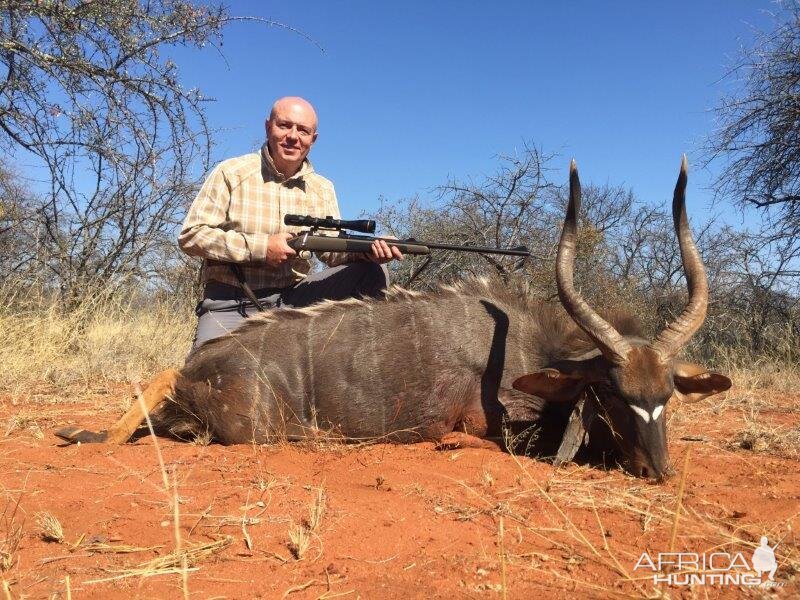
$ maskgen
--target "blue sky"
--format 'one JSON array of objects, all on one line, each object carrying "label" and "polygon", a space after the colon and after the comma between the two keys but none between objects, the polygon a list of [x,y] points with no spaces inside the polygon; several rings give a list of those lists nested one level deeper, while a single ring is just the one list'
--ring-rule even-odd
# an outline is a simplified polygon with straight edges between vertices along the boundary
[{"label": "blue sky", "polygon": [[[569,157],[577,158],[583,182],[625,184],[647,202],[666,202],[674,185],[681,153],[686,152],[692,165],[698,166],[702,141],[715,126],[710,110],[737,82],[721,79],[743,45],[750,45],[755,28],[772,29],[768,1],[622,2],[387,2],[349,1],[260,2],[231,1],[233,14],[269,17],[307,33],[325,52],[299,35],[283,29],[251,23],[234,24],[226,30],[222,59],[214,50],[180,52],[177,56],[186,86],[198,86],[217,100],[207,107],[212,126],[218,128],[216,159],[249,152],[263,141],[263,120],[271,102],[282,95],[299,94],[315,103],[320,117],[320,136],[311,156],[317,170],[335,182],[343,215],[350,216],[376,209],[381,195],[391,199],[416,195],[431,197],[431,188],[451,178],[478,178],[495,170],[498,154],[513,153],[525,140],[561,156],[553,162],[553,181],[564,183]],[[712,196],[707,187],[713,174],[694,168],[690,175],[689,210],[704,214]]]}]

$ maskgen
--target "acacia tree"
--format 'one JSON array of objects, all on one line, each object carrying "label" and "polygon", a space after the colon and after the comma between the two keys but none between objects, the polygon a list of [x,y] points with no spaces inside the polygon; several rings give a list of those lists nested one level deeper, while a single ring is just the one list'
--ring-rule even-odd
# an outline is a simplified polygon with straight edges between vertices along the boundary
[{"label": "acacia tree", "polygon": [[[542,224],[546,218],[547,197],[556,187],[546,179],[551,157],[532,145],[525,145],[519,154],[500,156],[498,167],[494,173],[478,181],[453,179],[435,189],[435,201],[427,203],[415,198],[392,202],[384,201],[374,218],[380,222],[386,233],[402,238],[413,236],[417,239],[457,245],[487,246],[507,249],[526,245],[536,258],[551,252],[552,240],[535,234],[543,230]],[[413,287],[426,288],[467,275],[494,274],[506,279],[522,269],[530,271],[532,263],[512,256],[482,255],[454,252],[436,252],[423,272],[414,279]],[[406,285],[427,258],[409,256],[403,263],[391,263],[394,281]]]},{"label": "acacia tree", "polygon": [[202,92],[180,85],[178,69],[168,53],[173,46],[202,47],[219,43],[223,26],[233,20],[222,5],[176,0],[1,0],[2,16],[0,23],[0,149],[34,160],[48,186],[33,205],[27,225],[39,229],[36,255],[46,276],[65,296],[80,294],[94,282],[108,283],[130,275],[145,277],[151,255],[171,237],[176,219],[195,189],[197,177],[207,169],[212,138],[204,116]]},{"label": "acacia tree", "polygon": [[28,226],[32,216],[32,209],[33,199],[25,188],[22,181],[7,166],[0,163],[0,274],[6,277],[27,272],[36,258],[31,254],[35,247],[35,241],[30,238],[31,231]]},{"label": "acacia tree", "polygon": [[765,265],[767,271],[779,270],[782,277],[799,277],[798,262],[800,258],[800,3],[796,0],[784,0],[775,16],[776,26],[773,31],[760,34],[752,47],[744,50],[730,75],[745,82],[739,91],[724,98],[715,110],[719,126],[708,145],[709,162],[717,160],[725,164],[716,182],[716,188],[720,194],[744,205],[759,208],[766,220],[761,243],[772,247],[777,251],[777,264]]}]

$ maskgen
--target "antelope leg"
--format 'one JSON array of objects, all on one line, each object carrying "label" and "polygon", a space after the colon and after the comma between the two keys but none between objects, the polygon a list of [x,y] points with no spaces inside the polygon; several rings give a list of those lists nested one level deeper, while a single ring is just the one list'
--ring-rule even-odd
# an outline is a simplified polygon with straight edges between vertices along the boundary
[{"label": "antelope leg", "polygon": [[179,376],[179,372],[174,369],[169,369],[156,376],[141,394],[142,402],[137,399],[119,421],[106,431],[94,432],[76,427],[67,427],[55,432],[56,436],[70,443],[108,443],[121,444],[127,442],[135,431],[145,421],[145,412],[150,413],[174,393]]},{"label": "antelope leg", "polygon": [[462,448],[479,448],[491,450],[503,450],[500,445],[492,441],[474,436],[463,432],[454,431],[446,434],[440,438],[435,447],[436,450],[452,450]]}]

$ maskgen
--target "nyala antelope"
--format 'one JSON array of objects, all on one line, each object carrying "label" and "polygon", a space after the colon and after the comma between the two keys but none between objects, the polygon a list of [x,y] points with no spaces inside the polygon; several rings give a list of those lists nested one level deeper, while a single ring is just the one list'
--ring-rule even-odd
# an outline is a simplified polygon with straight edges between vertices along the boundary
[{"label": "nyala antelope", "polygon": [[167,370],[156,377],[129,411],[109,430],[97,433],[77,428],[63,429],[56,435],[71,442],[125,443],[144,420],[141,404],[163,425],[180,434],[208,432],[222,444],[259,443],[299,439],[333,433],[347,440],[381,439],[403,443],[433,439],[446,445],[484,446],[501,437],[504,422],[540,422],[549,405],[575,406],[581,400],[592,402],[598,416],[590,426],[587,445],[604,445],[632,475],[661,479],[669,470],[665,423],[667,402],[673,397],[692,402],[729,389],[730,379],[676,357],[703,322],[708,304],[708,285],[703,263],[690,233],[685,206],[687,166],[684,156],[673,199],[673,218],[689,290],[688,306],[651,341],[643,337],[636,320],[624,312],[600,316],[573,287],[573,272],[581,188],[574,160],[570,169],[570,199],[557,253],[556,278],[561,305],[541,301],[483,281],[472,281],[426,294],[396,289],[384,299],[326,302],[305,309],[276,311],[254,318],[233,333],[200,346],[181,370]]}]

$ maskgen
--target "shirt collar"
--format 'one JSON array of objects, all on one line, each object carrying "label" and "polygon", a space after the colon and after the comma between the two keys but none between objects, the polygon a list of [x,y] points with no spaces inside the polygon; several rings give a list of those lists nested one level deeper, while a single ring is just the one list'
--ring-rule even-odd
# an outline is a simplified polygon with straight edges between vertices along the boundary
[{"label": "shirt collar", "polygon": [[286,182],[296,180],[301,180],[305,176],[315,171],[310,161],[306,158],[297,173],[288,178],[281,172],[277,168],[272,157],[269,152],[266,141],[261,148],[262,166],[271,178],[279,182]]}]

